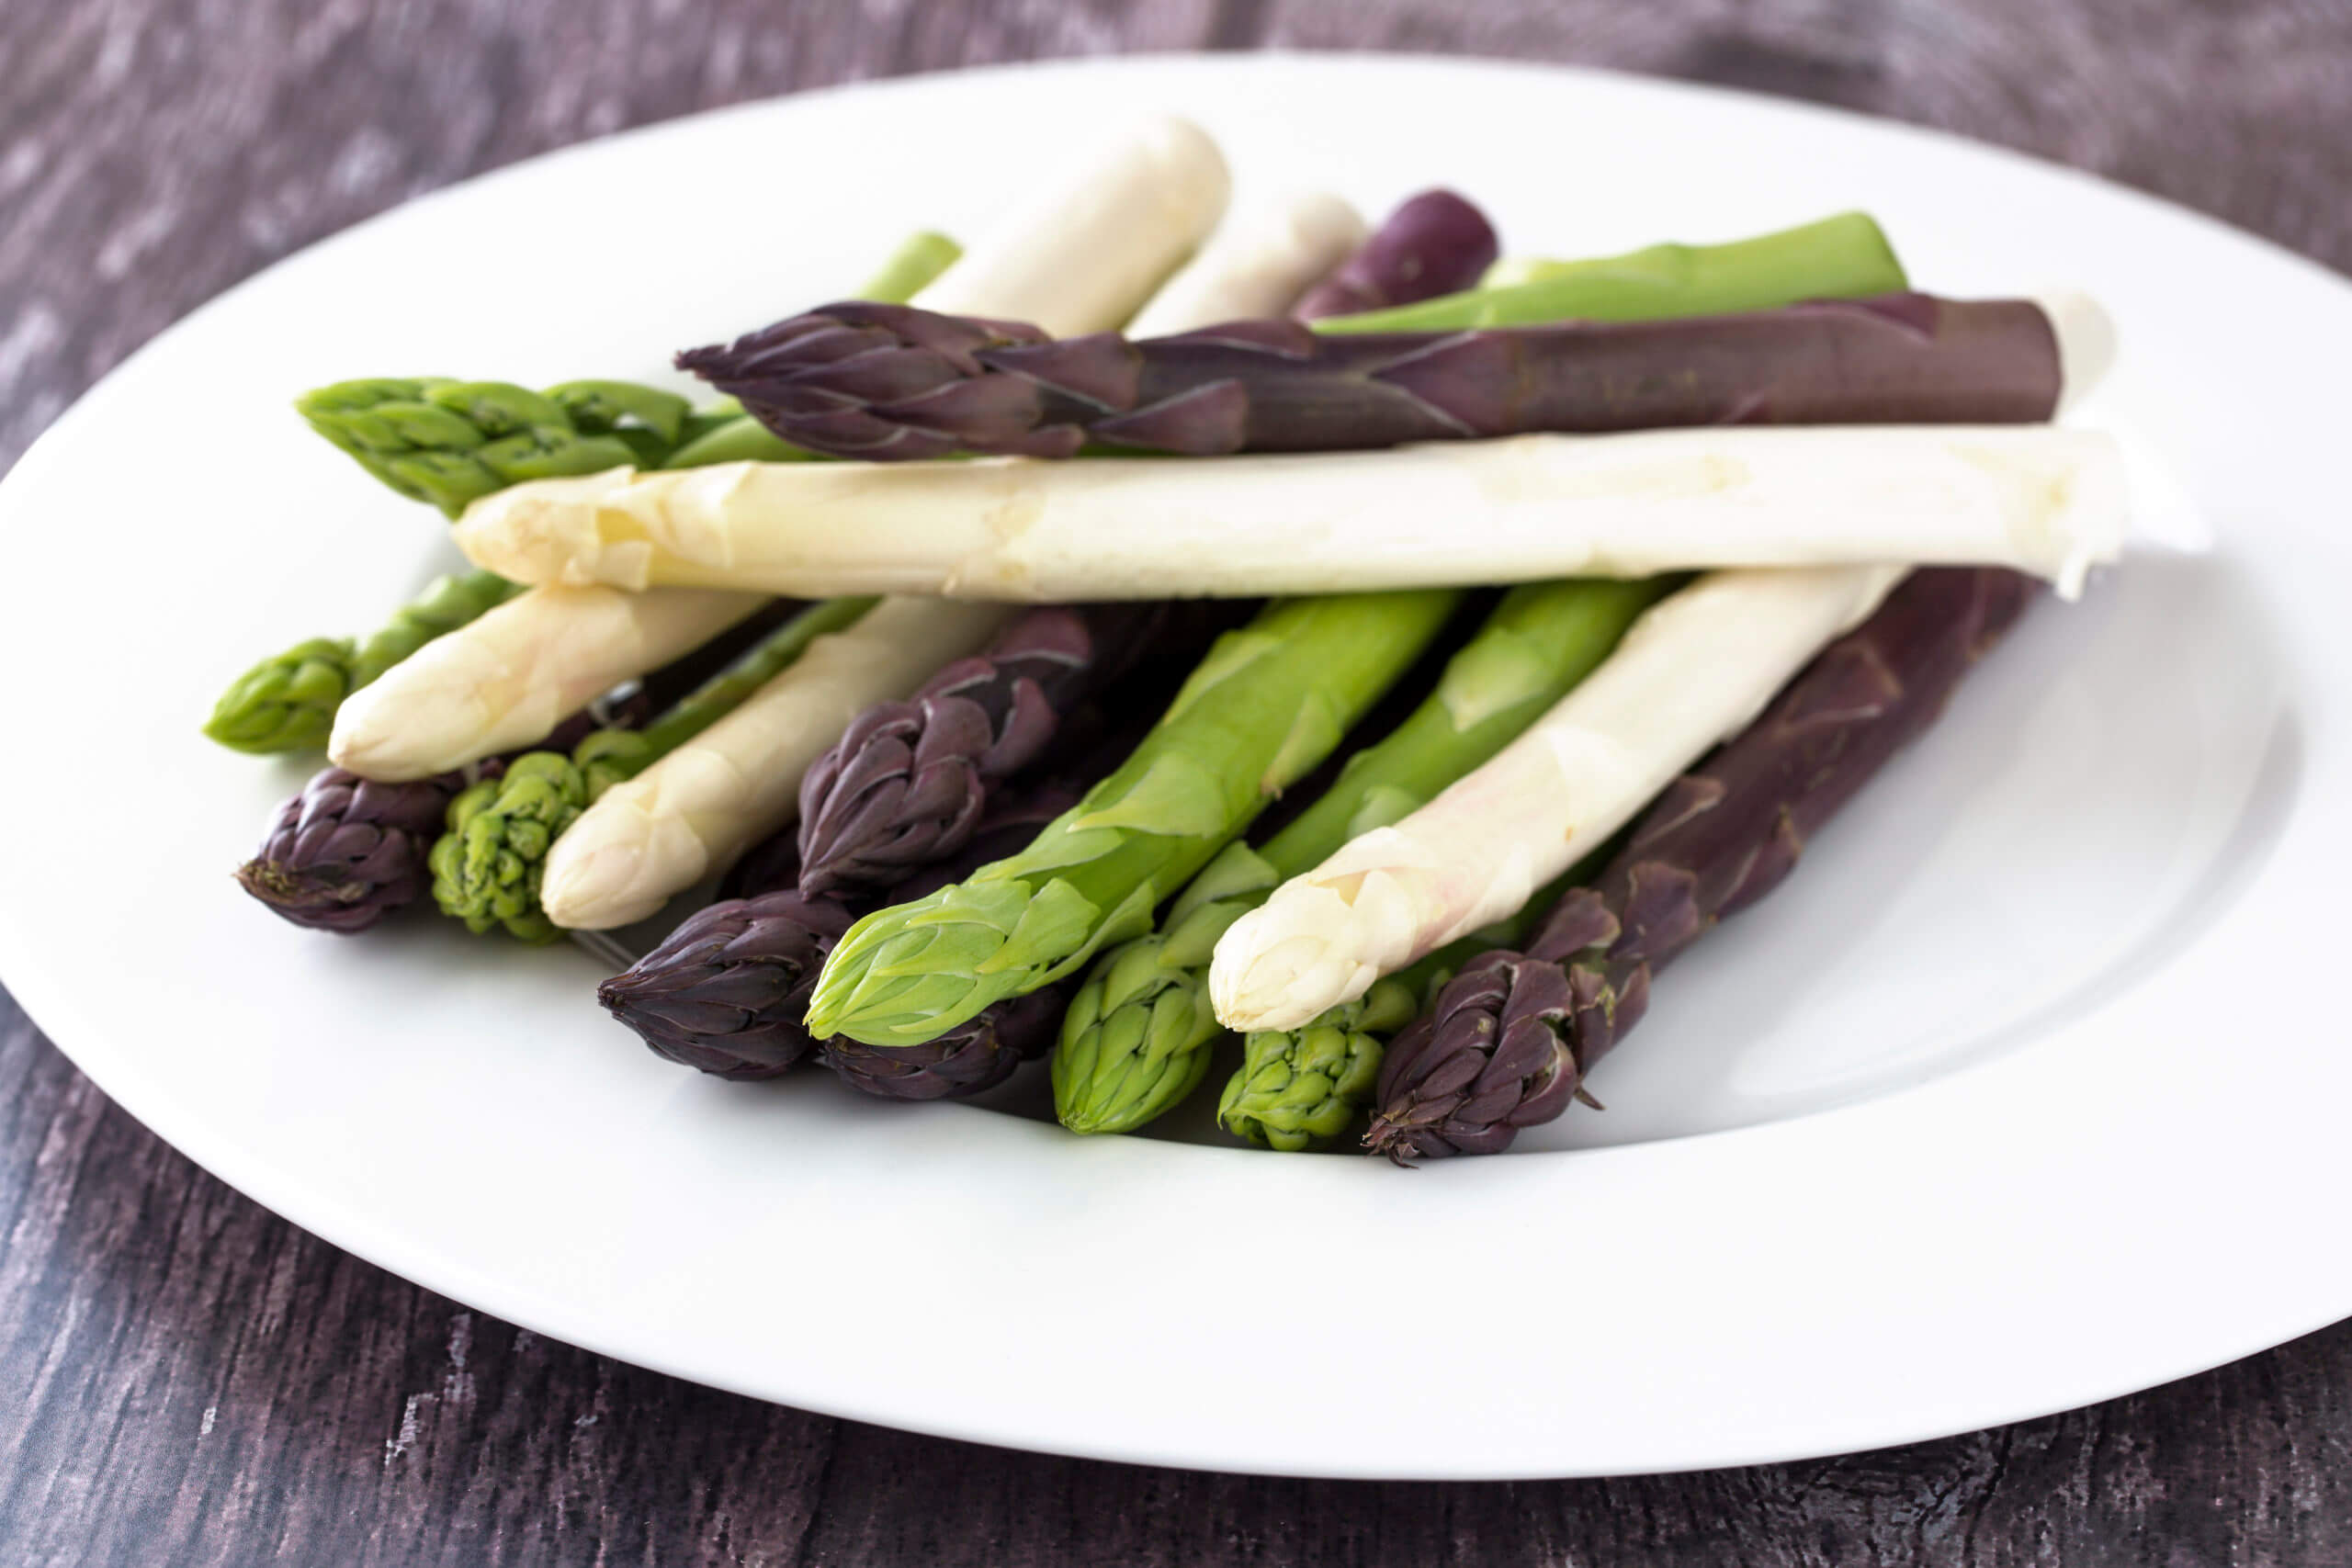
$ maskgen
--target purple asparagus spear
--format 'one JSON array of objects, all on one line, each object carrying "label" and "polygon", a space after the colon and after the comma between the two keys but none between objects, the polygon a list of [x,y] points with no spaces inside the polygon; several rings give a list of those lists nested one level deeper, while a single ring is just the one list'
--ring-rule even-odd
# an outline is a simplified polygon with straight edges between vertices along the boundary
[{"label": "purple asparagus spear", "polygon": [[1319,334],[1295,321],[1240,321],[1138,343],[1110,333],[1055,342],[1032,327],[860,302],[831,305],[725,344],[684,353],[678,362],[741,400],[771,431],[805,447],[854,459],[903,460],[968,452],[1068,458],[1089,441],[1182,455],[1379,448],[1422,441],[1735,423],[2030,423],[2049,418],[2060,390],[2059,350],[2050,319],[2030,300],[1952,301],[1908,292],[1724,316],[1400,333]]},{"label": "purple asparagus spear", "polygon": [[1338,270],[1308,290],[1290,312],[1301,321],[1351,314],[1410,303],[1473,288],[1498,254],[1498,240],[1490,223],[1477,208],[1452,191],[1432,188],[1402,203]]},{"label": "purple asparagus spear", "polygon": [[1996,569],[1930,569],[1913,573],[1862,626],[1829,646],[1753,724],[1674,783],[1647,811],[1597,884],[1565,895],[1525,952],[1499,951],[1477,957],[1444,987],[1429,1012],[1396,1038],[1383,1061],[1368,1147],[1405,1165],[1424,1157],[1501,1152],[1522,1128],[1555,1119],[1579,1093],[1584,1074],[1644,1016],[1654,975],[1722,919],[1762,898],[1793,869],[1806,842],[1901,747],[1936,720],[1962,676],[2023,612],[2032,587],[2022,576]]}]

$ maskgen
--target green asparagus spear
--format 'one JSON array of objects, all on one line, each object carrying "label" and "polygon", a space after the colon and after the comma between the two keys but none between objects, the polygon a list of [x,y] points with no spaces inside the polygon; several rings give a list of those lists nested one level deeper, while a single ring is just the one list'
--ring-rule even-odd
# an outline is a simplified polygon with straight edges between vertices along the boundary
[{"label": "green asparagus spear", "polygon": [[[774,460],[798,456],[730,407],[722,418],[696,414],[684,397],[629,381],[573,381],[538,392],[506,382],[394,378],[342,381],[307,393],[295,405],[312,427],[399,494],[436,505],[453,519],[478,497],[527,479],[590,473],[618,467],[694,466],[748,457]],[[925,231],[905,241],[868,282],[865,298],[903,303],[960,254],[952,240]]]},{"label": "green asparagus spear", "polygon": [[591,732],[571,752],[534,751],[511,761],[500,777],[482,781],[459,793],[447,807],[447,830],[429,855],[435,899],[444,912],[463,919],[478,934],[501,925],[521,941],[550,942],[562,934],[540,907],[539,886],[546,857],[557,838],[605,790],[637,773],[720,719],[798,658],[817,637],[851,625],[874,604],[871,598],[843,598],[822,602],[791,618],[641,729],[608,728]]},{"label": "green asparagus spear", "polygon": [[431,640],[465,625],[520,591],[519,587],[487,570],[439,576],[367,639],[313,638],[260,662],[236,680],[220,699],[203,732],[231,749],[260,754],[314,749],[324,744],[342,700]]},{"label": "green asparagus spear", "polygon": [[1224,1032],[1213,1015],[1206,981],[1214,946],[1228,927],[1286,879],[1315,867],[1350,839],[1407,815],[1462,774],[1486,761],[1603,660],[1635,617],[1666,589],[1665,581],[1577,581],[1522,586],[1509,592],[1478,633],[1451,660],[1431,695],[1383,740],[1353,756],[1329,790],[1261,849],[1229,843],[1179,897],[1163,928],[1103,955],[1068,1010],[1053,1068],[1057,1113],[1065,1125],[1080,1133],[1130,1132],[1171,1109],[1196,1087],[1211,1060],[1207,1047]]},{"label": "green asparagus spear", "polygon": [[1342,333],[1418,332],[1538,324],[1570,320],[1630,321],[1763,310],[1811,299],[1861,298],[1902,291],[1908,286],[1903,269],[1878,224],[1864,213],[1851,212],[1785,231],[1718,245],[1660,244],[1614,257],[1569,262],[1500,263],[1478,288],[1399,308],[1318,321],[1317,331]]},{"label": "green asparagus spear", "polygon": [[820,1039],[838,1033],[875,1045],[915,1044],[934,1038],[1003,998],[1026,994],[1070,975],[1103,946],[1148,931],[1153,909],[1241,830],[1271,799],[1329,755],[1349,728],[1432,640],[1459,600],[1451,591],[1417,591],[1280,601],[1245,627],[1220,638],[1130,759],[1019,853],[920,900],[881,910],[857,922],[833,952],[814,994],[808,1024]]}]

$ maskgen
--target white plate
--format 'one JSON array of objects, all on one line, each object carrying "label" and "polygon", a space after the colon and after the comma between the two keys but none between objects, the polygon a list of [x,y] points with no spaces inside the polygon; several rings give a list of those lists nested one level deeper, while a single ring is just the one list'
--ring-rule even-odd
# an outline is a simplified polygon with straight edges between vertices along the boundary
[{"label": "white plate", "polygon": [[[1412,59],[1214,58],[1057,65],[859,87],[693,119],[569,152],[422,200],[275,268],[175,327],[65,416],[0,489],[0,656],[12,672],[10,733],[40,742],[0,773],[0,973],[54,1039],[135,1115],[244,1192],[361,1256],[504,1318],[669,1372],[829,1413],[1023,1447],[1215,1468],[1362,1476],[1510,1477],[1724,1465],[1883,1445],[2025,1417],[2184,1375],[2352,1314],[2352,1262],[2336,1213],[2352,1178],[2352,1057],[2340,995],[2352,653],[2341,365],[2352,350],[2352,288],[2256,241],[2087,178],[1919,132],[1717,93],[1568,72]],[[438,519],[375,488],[287,412],[297,390],[350,374],[657,375],[667,355],[842,288],[910,226],[978,231],[1023,172],[1090,126],[1162,106],[1197,116],[1225,141],[1245,186],[1329,183],[1370,209],[1445,181],[1492,205],[1514,251],[1595,254],[1656,239],[1731,237],[1856,206],[1881,215],[1922,286],[1966,295],[2076,280],[2104,295],[2125,337],[2104,412],[2163,446],[2222,538],[2205,558],[2141,555],[2078,607],[2041,606],[1928,738],[1824,837],[1791,886],[1667,977],[1644,1031],[1596,1078],[1608,1112],[1574,1114],[1526,1154],[1422,1170],[1062,1133],[989,1110],[859,1104],[820,1082],[729,1087],[661,1064],[597,1013],[585,957],[469,939],[430,919],[352,943],[295,931],[235,894],[227,874],[303,772],[214,750],[195,729],[218,687],[255,654],[306,635],[360,628],[443,561]]]}]

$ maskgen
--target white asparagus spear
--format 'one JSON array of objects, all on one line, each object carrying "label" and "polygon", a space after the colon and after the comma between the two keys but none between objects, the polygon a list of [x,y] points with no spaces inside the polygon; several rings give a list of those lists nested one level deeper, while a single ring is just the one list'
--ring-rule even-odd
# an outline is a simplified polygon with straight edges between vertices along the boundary
[{"label": "white asparagus spear", "polygon": [[[607,929],[639,920],[794,818],[800,778],[864,705],[905,695],[943,663],[982,646],[1012,611],[1004,605],[888,599],[839,637],[823,639],[742,707],[591,807],[555,845],[542,879],[542,906],[556,923],[574,930]],[[1100,257],[1040,249],[1035,265],[1082,286]],[[1314,280],[1314,257],[1299,251],[1288,292],[1294,296]],[[985,314],[1012,315],[1010,308],[985,299],[966,308]],[[1117,316],[1080,321],[1080,332],[1114,325]],[[1124,315],[1133,304],[1111,301],[1099,308]],[[1263,248],[1243,247],[1254,258]]]},{"label": "white asparagus spear", "polygon": [[1216,947],[1208,985],[1217,1019],[1232,1030],[1295,1029],[1331,1007],[1363,995],[1377,978],[1521,908],[1531,894],[1604,841],[1710,747],[1744,727],[1824,645],[1869,615],[1906,569],[1872,567],[1717,572],[1659,603],[1634,625],[1611,658],[1505,750],[1397,823],[1356,837],[1313,871],[1293,879],[1230,928]]},{"label": "white asparagus spear", "polygon": [[520,594],[456,631],[435,639],[346,699],[337,712],[328,748],[331,761],[366,778],[390,783],[422,778],[540,740],[565,717],[619,683],[677,659],[756,611],[768,599],[763,593],[670,588],[642,594],[594,587],[548,586]]},{"label": "white asparagus spear", "polygon": [[1334,194],[1315,192],[1293,196],[1279,203],[1240,213],[1220,225],[1193,261],[1168,281],[1125,329],[1131,339],[1176,333],[1223,321],[1285,316],[1306,288],[1334,270],[1369,237],[1370,228],[1353,207]]},{"label": "white asparagus spear", "polygon": [[1169,117],[1142,123],[1020,206],[912,302],[929,310],[1027,321],[1057,337],[1116,328],[1136,311],[1215,228],[1228,200],[1229,178],[1223,157],[1206,134],[1188,121]]},{"label": "white asparagus spear", "polygon": [[842,632],[817,638],[797,660],[730,714],[632,780],[609,789],[554,845],[544,866],[542,908],[560,927],[596,930],[627,924],[655,912],[670,897],[727,864],[760,838],[791,819],[801,776],[860,711],[872,703],[903,697],[945,663],[978,649],[1014,611],[1009,606],[900,599],[886,601]]},{"label": "white asparagus spear", "polygon": [[1685,429],[1600,435],[1542,434],[1354,453],[1166,459],[763,465],[533,481],[477,501],[456,531],[475,563],[523,581],[752,587],[807,594],[888,592],[1032,601],[1351,592],[1725,567],[1907,562],[2011,566],[2052,580],[2071,597],[2090,565],[2114,558],[2125,533],[2125,490],[2118,451],[2103,434],[2022,425]]}]

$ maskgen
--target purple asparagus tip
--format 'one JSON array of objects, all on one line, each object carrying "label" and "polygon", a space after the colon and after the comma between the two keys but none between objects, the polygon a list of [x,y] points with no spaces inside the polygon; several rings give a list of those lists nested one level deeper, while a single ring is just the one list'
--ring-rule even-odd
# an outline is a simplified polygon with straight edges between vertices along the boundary
[{"label": "purple asparagus tip", "polygon": [[1364,1138],[1367,1147],[1400,1165],[1459,1154],[1496,1154],[1510,1146],[1521,1128],[1554,1120],[1579,1093],[1584,1069],[1599,1054],[1589,1042],[1579,1048],[1578,1033],[1629,1029],[1646,1000],[1646,979],[1623,998],[1600,996],[1588,975],[1516,952],[1499,951],[1477,957],[1444,987],[1430,1010],[1396,1038],[1384,1058],[1377,1095],[1380,1109]]},{"label": "purple asparagus tip", "polygon": [[800,791],[799,887],[809,896],[879,891],[922,867],[954,856],[970,840],[996,786],[1037,761],[1058,735],[1069,709],[1123,672],[1166,616],[1157,606],[1100,605],[1080,608],[1048,606],[1028,612],[1014,621],[984,654],[946,666],[909,701],[880,703],[857,715],[839,742],[805,774]]},{"label": "purple asparagus tip", "polygon": [[1409,198],[1332,275],[1307,291],[1292,311],[1301,321],[1359,313],[1427,299],[1473,288],[1498,255],[1498,241],[1493,226],[1477,208],[1451,190],[1432,189]]},{"label": "purple asparagus tip", "polygon": [[629,970],[601,984],[597,999],[661,1056],[731,1080],[766,1078],[786,1072],[810,1053],[814,1043],[802,1023],[822,959],[851,923],[850,911],[836,902],[784,891],[711,905],[692,917]]},{"label": "purple asparagus tip", "polygon": [[822,1058],[850,1085],[866,1093],[897,1100],[923,1100],[968,1097],[996,1087],[1025,1063],[1043,1055],[1057,1036],[1069,993],[1068,987],[1052,987],[997,1003],[966,1023],[932,1041],[910,1046],[873,1047],[839,1035],[826,1043]]},{"label": "purple asparagus tip", "polygon": [[363,931],[420,896],[430,884],[426,855],[443,830],[447,805],[465,781],[458,773],[390,785],[365,780],[332,766],[314,775],[279,811],[256,855],[234,873],[243,888],[288,921],[307,928],[350,935]]}]

